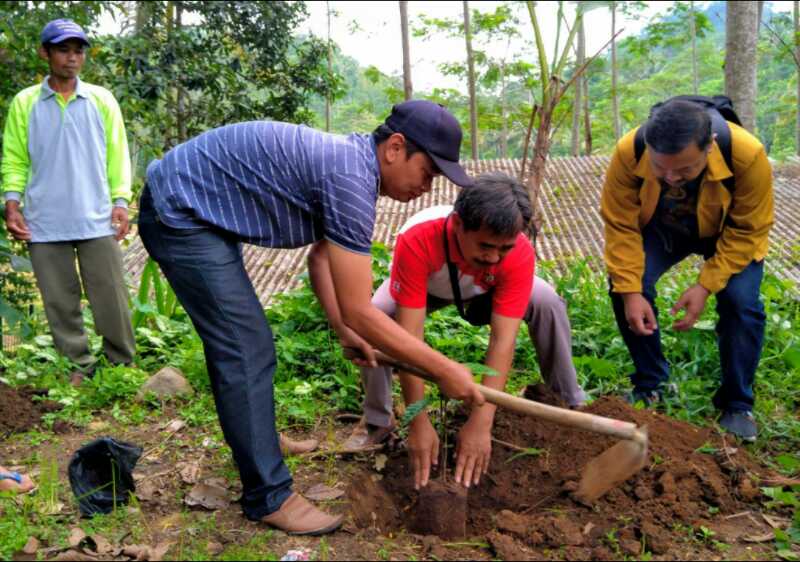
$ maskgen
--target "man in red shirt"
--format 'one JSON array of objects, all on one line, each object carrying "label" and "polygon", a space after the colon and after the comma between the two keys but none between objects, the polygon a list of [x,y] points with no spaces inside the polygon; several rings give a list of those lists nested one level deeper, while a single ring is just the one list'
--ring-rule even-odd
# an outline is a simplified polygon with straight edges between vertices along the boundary
[{"label": "man in red shirt", "polygon": [[[382,284],[373,297],[373,304],[392,317],[411,334],[422,339],[426,314],[456,301],[453,279],[457,278],[459,298],[468,306],[474,298],[491,298],[490,339],[485,362],[499,375],[484,378],[483,384],[503,391],[512,362],[518,330],[523,319],[536,348],[542,376],[569,406],[580,406],[587,398],[577,382],[571,354],[571,332],[564,302],[544,280],[535,277],[535,251],[526,235],[532,216],[531,204],[525,187],[506,174],[492,173],[479,176],[475,185],[461,189],[454,206],[435,206],[417,213],[401,229],[396,242],[390,279]],[[348,450],[366,450],[386,439],[393,429],[391,371],[387,368],[361,368],[365,387],[364,418],[343,447]],[[495,406],[488,403],[474,409],[459,434],[455,479],[468,487],[486,472],[491,454],[491,435]],[[438,462],[438,437],[427,415],[423,412],[412,421],[409,430],[408,445],[417,488],[427,485],[431,466]],[[406,405],[424,398],[423,380],[401,372],[400,379]],[[454,266],[452,275],[448,261]]]}]

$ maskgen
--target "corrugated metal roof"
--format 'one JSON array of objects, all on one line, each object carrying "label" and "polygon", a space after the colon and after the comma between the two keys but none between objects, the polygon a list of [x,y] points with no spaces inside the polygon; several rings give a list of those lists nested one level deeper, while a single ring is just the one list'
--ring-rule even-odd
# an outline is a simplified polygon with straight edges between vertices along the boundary
[{"label": "corrugated metal roof", "polygon": [[[543,228],[537,240],[537,250],[541,260],[558,260],[562,258],[603,256],[603,226],[599,211],[599,200],[604,174],[610,158],[603,156],[550,159],[539,202],[543,220]],[[800,283],[800,164],[789,164],[778,169],[775,174],[776,223],[771,234],[773,253],[777,259],[768,260],[768,266],[779,275]],[[299,274],[305,270],[308,248],[282,250],[246,245],[243,252],[246,267],[262,303],[267,306],[272,295],[296,288],[300,283]],[[418,199],[406,204],[383,197],[379,199],[374,239],[392,247],[395,234],[409,217],[427,207],[440,204],[451,204],[455,199],[458,188],[444,177],[435,179],[432,190]],[[497,159],[465,162],[465,166],[470,173],[477,174],[489,171],[501,171],[517,176],[521,165],[521,160]],[[138,236],[125,252],[125,268],[136,284],[147,257]]]}]

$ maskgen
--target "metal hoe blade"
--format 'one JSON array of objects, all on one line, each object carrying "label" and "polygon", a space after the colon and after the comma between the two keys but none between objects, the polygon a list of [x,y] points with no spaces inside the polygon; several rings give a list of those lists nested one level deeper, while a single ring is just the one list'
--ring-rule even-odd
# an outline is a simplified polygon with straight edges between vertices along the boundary
[{"label": "metal hoe blade", "polygon": [[648,450],[648,436],[646,426],[638,430],[635,438],[621,441],[590,461],[583,470],[578,489],[575,493],[576,498],[587,503],[595,501],[611,489],[623,482],[641,470],[647,462]]}]

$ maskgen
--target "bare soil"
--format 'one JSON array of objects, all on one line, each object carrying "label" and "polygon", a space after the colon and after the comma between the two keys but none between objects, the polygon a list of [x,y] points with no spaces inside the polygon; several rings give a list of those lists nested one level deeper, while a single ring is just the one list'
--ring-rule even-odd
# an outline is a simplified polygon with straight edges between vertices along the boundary
[{"label": "bare soil", "polygon": [[[347,515],[342,530],[326,537],[291,537],[244,518],[236,501],[242,489],[217,427],[184,427],[176,432],[169,429],[171,420],[179,417],[176,408],[167,404],[161,417],[136,426],[117,422],[108,414],[100,414],[87,428],[71,428],[42,442],[30,441],[23,435],[0,441],[0,461],[28,470],[38,480],[40,462],[56,461],[59,469],[59,501],[64,503],[52,523],[67,529],[83,525],[67,482],[66,467],[75,449],[102,434],[138,444],[146,450],[135,471],[138,502],[130,508],[123,526],[105,536],[115,546],[135,542],[152,545],[170,543],[166,559],[279,557],[291,549],[309,548],[313,559],[344,560],[400,559],[481,560],[545,559],[550,560],[628,559],[641,557],[643,545],[655,560],[694,559],[775,559],[772,541],[752,543],[746,540],[772,530],[761,514],[760,479],[773,476],[744,450],[707,428],[696,427],[651,411],[633,409],[616,397],[598,399],[586,411],[648,425],[651,439],[648,467],[588,508],[570,498],[583,464],[616,442],[612,439],[577,431],[498,410],[494,437],[519,447],[541,449],[541,455],[514,457],[519,452],[495,443],[489,475],[468,491],[465,517],[452,510],[445,518],[439,509],[427,515],[438,521],[461,521],[464,525],[463,538],[448,539],[420,532],[419,493],[414,491],[407,456],[403,448],[376,454],[345,457],[323,455],[290,460],[296,490],[302,493],[320,483],[347,491],[343,498],[317,503],[326,510]],[[187,507],[182,500],[197,483],[212,482],[228,491],[229,506],[213,510]],[[317,428],[305,434],[287,429],[292,438],[317,437],[326,449],[341,443],[354,426],[323,418]],[[38,555],[49,559],[63,550],[63,544],[43,542]],[[553,397],[532,387],[528,396],[553,403]],[[13,393],[0,389],[2,412]],[[706,444],[719,451],[711,454],[696,450]],[[701,527],[715,534],[701,535]],[[41,404],[28,400],[28,408]]]},{"label": "bare soil", "polygon": [[40,424],[42,416],[46,413],[57,411],[61,408],[57,403],[40,399],[48,394],[46,390],[39,390],[29,387],[19,387],[13,388],[0,382],[0,432],[0,436],[6,436],[12,433],[30,430],[36,427]]},{"label": "bare soil", "polygon": [[[752,515],[760,510],[758,480],[774,476],[744,450],[712,430],[687,424],[650,410],[636,410],[618,397],[603,397],[586,408],[587,412],[648,426],[650,437],[649,463],[644,470],[588,507],[572,498],[582,466],[617,442],[613,439],[498,410],[493,437],[522,448],[537,448],[541,454],[516,456],[520,452],[495,443],[489,473],[478,486],[469,489],[465,536],[489,543],[497,556],[506,559],[554,558],[554,552],[563,552],[567,559],[607,559],[641,555],[643,546],[658,557],[694,557],[687,545],[709,557],[715,542],[732,543],[762,531],[763,523]],[[428,510],[431,499],[415,492],[404,452],[391,454],[383,478],[365,487],[365,477],[358,477],[358,501],[351,501],[354,522],[371,521],[364,513],[379,504],[382,514],[370,522],[384,533],[398,532],[404,528],[419,532],[419,509]],[[556,400],[540,387],[527,388],[528,397],[552,403]],[[701,527],[715,532],[703,538]],[[439,534],[434,524],[429,533]]]}]

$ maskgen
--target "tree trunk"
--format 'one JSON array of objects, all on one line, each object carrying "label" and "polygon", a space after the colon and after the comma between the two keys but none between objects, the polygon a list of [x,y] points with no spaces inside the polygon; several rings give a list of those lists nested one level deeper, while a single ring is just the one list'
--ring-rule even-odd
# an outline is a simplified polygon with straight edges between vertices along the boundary
[{"label": "tree trunk", "polygon": [[411,76],[410,44],[408,20],[408,0],[400,0],[399,3],[401,19],[402,50],[403,58],[403,72],[404,92],[405,100],[407,101],[413,98],[413,92]]},{"label": "tree trunk", "polygon": [[[800,60],[800,1],[796,0],[793,3],[794,40],[796,60]],[[797,107],[796,116],[796,154],[800,157],[800,66],[797,66],[796,70],[797,80],[797,98],[796,103]]]},{"label": "tree trunk", "polygon": [[[184,90],[179,82],[176,88],[176,110],[177,130],[178,144],[185,142],[188,138],[186,123],[186,112]],[[175,2],[175,30],[179,32],[182,28],[182,18],[183,6],[181,1]]]},{"label": "tree trunk", "polygon": [[589,81],[585,71],[581,78],[583,90],[583,105],[584,127],[584,138],[585,142],[584,151],[584,155],[591,155],[592,151],[592,132],[590,106],[589,89]]},{"label": "tree trunk", "polygon": [[137,34],[142,32],[149,22],[152,15],[151,4],[148,2],[136,2],[135,23],[135,31]]},{"label": "tree trunk", "polygon": [[[580,128],[581,114],[583,107],[583,87],[585,75],[578,78],[574,87],[575,91],[573,107],[571,141],[571,153],[574,158],[580,155]],[[585,30],[583,22],[583,18],[581,18],[577,32],[577,53],[575,66],[577,70],[583,66],[585,58]]]},{"label": "tree trunk", "polygon": [[471,154],[473,160],[478,160],[478,143],[477,120],[477,104],[475,88],[474,58],[472,48],[469,9],[468,0],[463,0],[464,29],[467,53],[468,77],[468,81],[470,108],[470,122]]},{"label": "tree trunk", "polygon": [[755,130],[755,108],[757,89],[757,45],[759,18],[759,2],[726,2],[726,44],[725,67],[725,92],[732,100],[739,116],[745,128],[752,132]]},{"label": "tree trunk", "polygon": [[332,110],[332,103],[331,94],[329,90],[332,74],[332,52],[331,29],[331,13],[330,2],[326,0],[327,26],[327,65],[329,86],[326,94],[325,117],[325,131],[331,132]]},{"label": "tree trunk", "polygon": [[540,193],[546,170],[547,158],[549,153],[551,142],[550,132],[552,121],[551,121],[554,107],[540,112],[540,119],[533,150],[533,156],[531,161],[530,174],[528,181],[528,191],[533,211],[533,217],[532,221],[537,232],[541,231],[543,221],[538,203]]},{"label": "tree trunk", "polygon": [[[612,107],[612,115],[615,138],[617,142],[621,136],[621,129],[617,89],[618,77],[616,40],[612,38],[611,48],[611,85]],[[612,37],[616,34],[616,2],[612,0],[610,3],[610,7],[612,19]]]},{"label": "tree trunk", "polygon": [[509,136],[508,119],[507,97],[506,86],[507,81],[506,76],[505,61],[502,61],[500,66],[501,78],[501,131],[500,146],[501,158],[508,159],[508,140]]},{"label": "tree trunk", "polygon": [[697,57],[696,32],[696,27],[694,5],[694,1],[690,0],[689,17],[689,23],[692,54],[692,65],[693,87],[693,94],[698,95],[698,80]]}]

